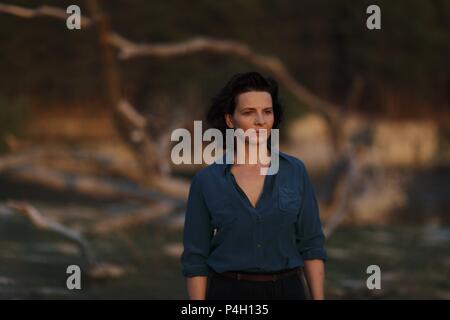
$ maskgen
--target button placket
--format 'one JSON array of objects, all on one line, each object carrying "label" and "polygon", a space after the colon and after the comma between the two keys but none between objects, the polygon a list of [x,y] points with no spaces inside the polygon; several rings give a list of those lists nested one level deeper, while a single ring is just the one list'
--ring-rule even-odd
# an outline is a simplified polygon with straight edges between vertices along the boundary
[{"label": "button placket", "polygon": [[259,211],[260,205],[265,195],[267,186],[268,180],[270,176],[266,175],[264,178],[263,186],[256,202],[255,206],[253,206],[249,198],[248,197],[239,185],[236,180],[234,175],[230,170],[229,172],[229,176],[233,185],[234,189],[239,193],[241,201],[242,199],[254,214],[255,213]]}]

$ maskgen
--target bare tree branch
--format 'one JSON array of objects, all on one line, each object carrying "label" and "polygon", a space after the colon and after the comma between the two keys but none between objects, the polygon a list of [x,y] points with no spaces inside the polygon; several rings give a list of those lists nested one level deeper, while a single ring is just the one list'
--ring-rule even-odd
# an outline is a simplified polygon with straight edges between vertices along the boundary
[{"label": "bare tree branch", "polygon": [[147,125],[147,119],[137,112],[137,111],[129,102],[125,100],[120,100],[117,106],[117,110],[123,117],[125,119],[134,127],[140,129],[144,129]]},{"label": "bare tree branch", "polygon": [[97,150],[85,150],[80,148],[68,147],[64,145],[49,146],[43,145],[44,146],[22,147],[18,148],[12,153],[0,156],[0,174],[11,169],[33,165],[40,165],[57,170],[75,174],[87,174],[103,176],[108,175],[127,179],[138,182],[140,177],[140,173],[136,165],[127,157],[123,159],[116,157],[112,154],[107,154],[98,153]]},{"label": "bare tree branch", "polygon": [[[55,7],[51,6],[43,5],[34,9],[25,8],[18,6],[6,4],[0,4],[0,12],[8,13],[14,15],[18,16],[22,18],[33,18],[39,16],[47,16],[64,20],[68,19],[68,15],[65,10]],[[92,20],[86,16],[82,16],[80,20],[81,20],[81,27],[88,27],[92,24]]]},{"label": "bare tree branch", "polygon": [[87,240],[83,237],[81,233],[75,230],[69,228],[57,222],[51,220],[42,215],[35,207],[25,202],[21,202],[11,200],[7,202],[6,206],[22,214],[33,223],[32,224],[39,229],[54,232],[64,237],[77,244],[83,256],[87,263],[88,276],[95,279],[117,278],[125,274],[126,270],[122,267],[115,264],[101,262],[97,262],[93,251]]},{"label": "bare tree branch", "polygon": [[[308,106],[311,110],[320,114],[327,120],[332,132],[336,149],[339,139],[339,128],[342,118],[341,108],[337,104],[331,103],[320,98],[298,82],[279,58],[256,53],[251,47],[244,43],[236,41],[224,40],[205,37],[198,37],[180,42],[168,44],[145,44],[133,42],[114,32],[110,32],[105,22],[100,27],[100,37],[102,45],[108,43],[119,50],[119,58],[128,59],[145,56],[150,56],[162,58],[169,58],[198,53],[210,53],[234,55],[257,67],[270,72],[299,102]],[[106,53],[108,62],[107,71],[110,81],[108,85],[110,94],[114,99],[115,110],[128,125],[128,138],[139,157],[147,173],[155,173],[156,153],[157,148],[145,130],[147,123],[143,117],[127,102],[119,99],[118,78],[113,67],[109,48]],[[350,191],[356,175],[353,161],[351,164],[344,192],[338,203],[338,207],[325,229],[327,234],[331,233],[344,218],[350,197]],[[67,16],[63,10],[46,6],[35,9],[26,9],[16,6],[0,4],[0,11],[22,17],[30,18],[36,15],[46,15],[65,20]],[[96,20],[101,22],[101,13],[97,4],[96,0],[90,0],[92,14]],[[186,186],[180,186],[180,194],[186,193]],[[85,17],[81,19],[90,23],[91,19]],[[156,179],[156,184],[161,184],[161,180]],[[167,183],[163,183],[161,187],[166,188]]]},{"label": "bare tree branch", "polygon": [[93,253],[88,243],[82,236],[80,233],[65,226],[57,222],[52,221],[45,217],[33,206],[25,202],[11,201],[7,201],[7,206],[18,211],[31,221],[33,225],[39,229],[51,231],[61,235],[76,243],[79,247],[83,255],[87,262],[90,267],[96,264],[95,258]]},{"label": "bare tree branch", "polygon": [[[143,56],[153,56],[163,58],[170,58],[184,55],[204,52],[208,53],[229,54],[237,56],[254,65],[269,72],[283,84],[291,93],[294,97],[307,106],[313,111],[317,112],[326,118],[333,130],[337,127],[341,117],[341,112],[339,106],[324,100],[319,97],[298,82],[287,69],[285,65],[279,58],[258,54],[249,46],[241,42],[203,37],[198,37],[188,40],[176,43],[166,44],[138,44],[125,38],[114,32],[108,32],[107,41],[119,50],[119,58],[128,59]],[[0,5],[0,11],[24,17],[21,9],[25,11],[28,16],[36,10],[42,10],[41,7],[35,10],[22,8],[17,6],[5,5]],[[57,18],[67,19],[67,14],[64,13],[64,17],[60,14],[51,16]],[[54,11],[65,12],[61,9],[53,8]],[[45,5],[46,13],[50,7]],[[89,18],[83,18],[89,20]]]},{"label": "bare tree branch", "polygon": [[147,208],[131,213],[125,215],[102,220],[94,225],[90,230],[92,232],[103,234],[108,232],[120,230],[135,226],[141,225],[150,222],[166,215],[176,208],[174,205],[163,203],[157,203],[159,204],[152,205]]},{"label": "bare tree branch", "polygon": [[35,158],[39,158],[43,153],[43,151],[41,150],[37,150],[33,149],[26,153],[19,153],[15,154],[7,155],[0,157],[0,172],[29,163],[31,159]]},{"label": "bare tree branch", "polygon": [[[115,118],[119,133],[129,145],[130,144],[143,170],[141,177],[144,183],[151,183],[160,173],[160,163],[156,145],[146,131],[147,122],[131,104],[121,97],[120,90],[119,77],[115,67],[112,53],[108,45],[109,26],[106,19],[102,14],[96,1],[90,0],[88,3],[90,9],[98,24],[98,32],[103,56],[105,75],[110,102],[117,117]],[[66,12],[59,8],[48,6],[42,6],[35,9],[30,9],[12,5],[0,4],[0,12],[8,13],[25,18],[30,18],[41,15],[44,15],[60,19],[66,20],[68,16]],[[82,25],[87,27],[91,25],[92,19],[82,16]]]},{"label": "bare tree branch", "polygon": [[343,222],[344,218],[348,215],[349,209],[349,204],[352,196],[352,192],[354,185],[359,173],[359,163],[358,163],[352,147],[349,147],[347,157],[349,163],[345,183],[342,190],[342,194],[340,196],[337,200],[337,207],[333,214],[329,217],[326,224],[323,229],[326,237],[329,237],[339,225]]},{"label": "bare tree branch", "polygon": [[[54,190],[63,191],[69,191],[94,197],[99,197],[119,199],[126,199],[137,200],[152,203],[155,201],[164,201],[180,205],[185,198],[171,196],[155,191],[138,187],[134,187],[119,181],[113,182],[115,180],[80,174],[73,174],[36,165],[26,165],[12,168],[5,172],[5,175],[12,178],[16,181],[20,181],[29,183],[38,184]],[[174,188],[168,182],[167,188]]]},{"label": "bare tree branch", "polygon": [[200,37],[172,44],[137,44],[124,38],[116,33],[109,34],[109,43],[119,49],[119,57],[122,59],[128,59],[143,56],[151,56],[163,58],[170,58],[185,55],[204,52],[208,53],[229,54],[237,56],[254,65],[271,73],[300,101],[304,103],[314,111],[319,113],[326,117],[332,121],[338,121],[339,109],[337,105],[328,102],[315,95],[299,83],[290,73],[282,61],[276,57],[267,56],[255,53],[251,47],[241,42],[228,40],[220,40],[212,38]]},{"label": "bare tree branch", "polygon": [[158,156],[157,147],[153,138],[146,129],[146,122],[144,117],[140,116],[137,110],[127,101],[122,97],[119,72],[116,66],[113,49],[109,43],[108,39],[110,32],[109,22],[106,16],[102,11],[98,1],[96,0],[88,0],[87,4],[91,14],[96,20],[97,32],[101,50],[103,66],[104,76],[106,84],[108,97],[111,105],[116,116],[114,119],[118,130],[124,140],[131,146],[142,169],[142,183],[151,185],[161,174],[161,160]]}]

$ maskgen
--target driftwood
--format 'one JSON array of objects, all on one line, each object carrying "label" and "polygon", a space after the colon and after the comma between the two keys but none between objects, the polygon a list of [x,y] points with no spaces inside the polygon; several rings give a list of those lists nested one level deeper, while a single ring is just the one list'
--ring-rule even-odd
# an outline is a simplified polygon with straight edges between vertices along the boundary
[{"label": "driftwood", "polygon": [[7,171],[5,175],[18,181],[41,185],[54,190],[75,192],[81,194],[93,197],[99,197],[115,199],[120,199],[137,200],[151,203],[158,200],[171,201],[178,204],[182,201],[161,193],[130,184],[129,182],[112,179],[96,177],[91,175],[72,174],[36,165],[28,165],[13,168]]},{"label": "driftwood", "polygon": [[[81,19],[84,27],[92,26],[92,21],[96,21],[103,58],[105,75],[110,103],[115,116],[116,125],[121,136],[131,147],[134,151],[139,164],[142,168],[142,173],[140,177],[143,184],[148,185],[160,175],[160,160],[158,157],[158,149],[154,142],[154,138],[150,137],[147,131],[147,122],[143,116],[125,99],[120,94],[120,88],[119,77],[114,64],[113,54],[108,41],[109,28],[107,20],[100,10],[97,1],[92,0],[87,2],[90,10],[92,12],[93,20],[84,16]],[[48,6],[41,6],[35,9],[28,9],[17,6],[4,4],[0,4],[0,12],[12,14],[20,17],[27,18],[43,15],[65,20],[67,19],[67,13],[63,10],[59,8]],[[166,190],[160,183],[158,187]]]},{"label": "driftwood", "polygon": [[328,220],[323,229],[325,236],[329,237],[342,222],[347,215],[349,211],[349,204],[351,200],[353,191],[354,185],[359,173],[359,165],[353,150],[350,146],[347,157],[348,161],[347,170],[347,174],[345,182],[340,191],[341,192],[340,197],[336,198],[338,199],[335,210]]},{"label": "driftwood", "polygon": [[[119,57],[127,59],[143,55],[159,57],[173,57],[202,52],[209,52],[236,55],[259,67],[269,71],[303,104],[309,106],[312,110],[320,113],[329,121],[333,136],[337,136],[336,128],[338,128],[339,108],[335,105],[319,98],[304,87],[290,74],[282,61],[275,57],[268,57],[256,53],[247,45],[239,42],[207,38],[197,38],[178,43],[168,44],[137,44],[130,41],[116,33],[110,31],[105,17],[101,13],[97,1],[91,0],[88,4],[92,15],[98,23],[98,32],[104,58],[105,75],[110,99],[116,113],[122,121],[118,124],[119,130],[135,152],[143,171],[142,179],[144,184],[156,184],[159,191],[174,195],[187,196],[189,183],[181,181],[174,183],[176,179],[167,177],[161,178],[161,173],[167,173],[167,166],[162,165],[158,155],[159,148],[155,144],[153,138],[149,137],[146,128],[148,124],[144,117],[127,101],[120,97],[120,88],[118,72],[115,67],[110,45],[119,49]],[[19,15],[20,7],[9,5],[0,6],[0,12]],[[162,181],[174,182],[166,186]],[[41,7],[33,10],[40,12]],[[176,189],[171,188],[175,183]],[[85,17],[86,22],[91,20]],[[55,18],[63,18],[61,15]],[[34,9],[25,9],[29,11]]]},{"label": "driftwood", "polygon": [[90,229],[90,231],[95,233],[102,234],[108,233],[113,231],[122,230],[128,228],[145,224],[153,221],[165,216],[176,208],[174,205],[167,203],[160,203],[153,205],[151,205],[146,208],[133,213],[129,213],[116,217],[105,219],[93,225]]},{"label": "driftwood", "polygon": [[[0,4],[0,12],[8,13],[14,15],[18,16],[22,18],[33,18],[39,16],[46,16],[66,20],[68,16],[65,10],[53,6],[41,5],[40,7],[33,9],[26,8],[18,6],[6,4]],[[92,22],[90,18],[83,16],[80,22],[82,27],[89,27]]]},{"label": "driftwood", "polygon": [[[170,168],[164,168],[165,173],[147,187],[138,187],[144,190],[135,191],[126,189],[113,181],[101,176],[111,176],[130,180],[136,184],[136,188],[143,184],[139,176],[139,170],[130,170],[132,163],[118,160],[113,157],[100,156],[91,152],[63,147],[47,147],[43,146],[21,150],[11,154],[0,157],[0,172],[23,181],[27,181],[62,190],[71,188],[76,192],[87,194],[93,190],[92,196],[100,195],[126,197],[147,200],[146,190],[154,190],[155,195],[159,194],[166,197],[181,201],[186,199],[189,187],[189,182],[183,179],[173,178],[170,174]],[[169,145],[159,142],[158,147],[158,154],[163,155],[170,154]],[[48,177],[44,176],[47,171],[50,175]],[[70,182],[75,181],[75,187]],[[90,184],[93,188],[87,188]]]},{"label": "driftwood", "polygon": [[275,76],[290,92],[295,97],[301,102],[306,104],[313,111],[317,112],[330,121],[337,121],[339,114],[339,107],[316,96],[297,81],[290,73],[283,62],[279,58],[266,56],[258,54],[248,45],[237,41],[225,40],[203,37],[199,37],[173,44],[138,44],[128,40],[115,33],[109,34],[109,42],[119,49],[119,57],[122,59],[128,59],[143,56],[151,56],[163,58],[169,58],[204,52],[235,55],[256,66],[269,72]]},{"label": "driftwood", "polygon": [[41,150],[32,149],[25,153],[23,153],[11,154],[0,157],[0,172],[19,166],[24,165],[29,163],[31,159],[35,159],[41,157],[44,152],[41,148]]},{"label": "driftwood", "polygon": [[117,278],[125,274],[126,269],[121,266],[109,263],[101,262],[97,262],[92,249],[87,240],[83,237],[81,233],[75,230],[69,228],[57,222],[51,220],[44,216],[33,206],[25,202],[20,202],[11,200],[7,202],[6,206],[17,211],[26,217],[36,228],[56,233],[68,239],[76,244],[79,248],[87,264],[87,275],[91,278],[96,279]]},{"label": "driftwood", "polygon": [[[335,104],[324,100],[314,94],[298,82],[279,58],[258,54],[250,46],[241,42],[203,37],[199,37],[180,42],[167,44],[149,44],[135,43],[116,33],[109,30],[108,22],[102,13],[96,0],[90,0],[88,3],[92,19],[84,17],[81,20],[86,22],[88,27],[95,20],[98,30],[99,38],[102,50],[105,74],[110,102],[114,106],[114,110],[120,120],[117,125],[122,135],[131,146],[135,152],[143,169],[143,181],[157,185],[160,190],[168,191],[173,190],[168,183],[162,183],[161,174],[168,171],[162,169],[161,163],[157,156],[158,149],[153,139],[147,132],[148,123],[129,102],[123,99],[120,94],[120,86],[118,73],[115,67],[111,46],[117,48],[119,58],[128,59],[145,56],[164,58],[177,57],[201,52],[234,55],[257,67],[268,71],[300,102],[324,117],[329,125],[335,148],[337,154],[344,154],[343,147],[342,134],[340,127],[343,117],[343,108]],[[46,15],[61,19],[67,19],[66,15],[61,15],[61,9],[46,6],[33,9],[25,9],[17,6],[0,4],[0,11],[22,17],[31,17],[37,15]],[[337,212],[332,216],[330,225],[326,228],[329,235],[342,220],[349,200],[349,195],[354,178],[353,170],[350,166],[346,190],[339,201]],[[359,98],[363,83],[356,78],[352,89],[353,95],[349,95],[348,100],[349,105],[354,105]],[[175,194],[186,196],[188,183],[177,182],[179,189]]]},{"label": "driftwood", "polygon": [[108,40],[108,35],[110,31],[109,23],[106,17],[101,10],[97,0],[88,0],[87,4],[92,16],[96,21],[96,28],[101,50],[104,78],[106,85],[108,99],[114,113],[114,118],[116,127],[123,140],[132,148],[142,170],[141,178],[143,184],[147,185],[152,183],[161,174],[160,165],[161,161],[158,156],[158,150],[153,137],[147,132],[146,122],[136,109],[122,96],[121,92],[120,77],[115,63],[114,54]]},{"label": "driftwood", "polygon": [[84,150],[76,148],[69,148],[61,145],[59,146],[39,146],[22,148],[14,152],[0,157],[0,173],[19,167],[29,165],[39,165],[60,170],[66,171],[77,174],[86,174],[114,176],[128,179],[134,181],[138,181],[138,174],[137,170],[130,170],[130,161],[119,160],[113,156],[100,155],[92,151]]},{"label": "driftwood", "polygon": [[[91,11],[96,20],[100,21],[99,31],[102,45],[106,41],[119,50],[119,58],[124,59],[146,56],[151,56],[163,58],[171,58],[191,54],[205,52],[234,55],[239,57],[252,64],[273,74],[299,102],[308,106],[311,110],[319,113],[328,121],[333,130],[337,129],[341,118],[341,112],[339,106],[333,103],[323,100],[298,82],[292,75],[280,58],[262,55],[257,53],[249,46],[242,42],[204,37],[199,37],[176,43],[166,44],[145,44],[133,42],[114,32],[110,32],[108,26],[100,12],[97,1],[92,0],[88,2]],[[3,12],[23,17],[20,13],[22,8],[18,6],[0,4],[0,12]],[[118,92],[118,78],[116,72],[109,71],[109,78],[113,78],[109,89]],[[24,9],[29,13],[34,12],[39,13],[43,10],[42,6],[35,9]],[[60,19],[67,19],[67,14],[51,16]],[[113,93],[117,104],[120,99],[117,93]],[[92,19],[84,17],[81,19],[90,23]],[[46,12],[51,7],[45,6]],[[110,67],[112,61],[107,61]],[[110,56],[107,60],[111,60]],[[57,8],[52,9],[61,10]]]},{"label": "driftwood", "polygon": [[57,222],[50,220],[42,215],[36,208],[29,204],[25,202],[12,201],[8,201],[7,206],[18,211],[29,220],[31,221],[33,225],[39,229],[44,230],[50,231],[58,234],[68,239],[76,244],[80,249],[89,267],[94,266],[96,262],[94,254],[85,238],[77,231],[71,229]]}]

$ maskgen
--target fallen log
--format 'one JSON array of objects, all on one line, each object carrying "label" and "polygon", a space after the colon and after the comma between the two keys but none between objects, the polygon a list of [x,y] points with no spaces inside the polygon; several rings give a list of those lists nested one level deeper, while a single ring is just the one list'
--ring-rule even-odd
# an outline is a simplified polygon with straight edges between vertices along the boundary
[{"label": "fallen log", "polygon": [[91,227],[89,231],[95,233],[99,234],[103,234],[132,227],[137,226],[151,222],[156,220],[168,214],[173,211],[177,207],[172,204],[164,203],[158,203],[137,211],[133,213],[129,213],[125,215],[105,219],[95,224]]},{"label": "fallen log", "polygon": [[30,220],[33,225],[39,229],[44,230],[50,231],[58,234],[68,239],[78,245],[79,248],[89,267],[96,265],[96,260],[94,254],[85,238],[77,231],[69,228],[57,222],[51,220],[42,215],[36,208],[26,202],[22,202],[10,200],[6,204],[8,207],[16,210],[29,220]]},{"label": "fallen log", "polygon": [[34,165],[27,165],[11,168],[3,174],[13,180],[27,183],[36,184],[55,190],[68,192],[72,192],[93,197],[97,197],[113,199],[120,199],[137,200],[150,203],[157,201],[164,201],[173,202],[181,206],[184,202],[186,198],[182,200],[166,194],[148,189],[144,189],[138,185],[127,180],[97,177],[88,175],[74,174],[47,168],[42,166]]},{"label": "fallen log", "polygon": [[98,263],[92,249],[87,240],[83,237],[81,233],[57,222],[51,220],[44,216],[33,206],[25,202],[20,202],[11,200],[7,202],[6,206],[17,211],[26,217],[36,227],[41,230],[44,230],[56,233],[68,239],[76,244],[79,248],[87,264],[87,275],[91,278],[95,279],[116,278],[120,277],[126,273],[126,269],[124,267],[114,264],[102,262]]}]

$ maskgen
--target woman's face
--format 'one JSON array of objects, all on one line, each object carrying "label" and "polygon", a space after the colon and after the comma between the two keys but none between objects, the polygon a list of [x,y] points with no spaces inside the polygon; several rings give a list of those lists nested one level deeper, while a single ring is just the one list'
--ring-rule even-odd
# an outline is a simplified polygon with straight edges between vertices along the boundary
[{"label": "woman's face", "polygon": [[[240,94],[236,97],[236,107],[233,114],[226,114],[225,117],[226,123],[229,128],[240,129],[244,130],[244,132],[249,129],[255,129],[257,134],[257,141],[248,140],[248,137],[244,138],[251,143],[262,143],[266,141],[270,135],[270,130],[273,126],[274,122],[274,116],[271,96],[268,92],[260,91],[251,91]],[[267,130],[267,136],[263,134],[259,135],[258,130],[265,129]]]}]

